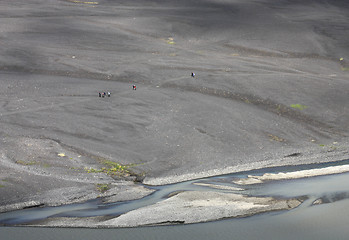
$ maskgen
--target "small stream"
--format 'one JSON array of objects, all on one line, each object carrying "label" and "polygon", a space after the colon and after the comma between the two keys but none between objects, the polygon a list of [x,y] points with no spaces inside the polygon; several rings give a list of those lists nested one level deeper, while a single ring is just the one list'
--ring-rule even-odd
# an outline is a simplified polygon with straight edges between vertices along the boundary
[{"label": "small stream", "polygon": [[[263,239],[289,239],[348,239],[349,229],[346,225],[349,221],[349,173],[340,174],[323,176],[293,180],[273,181],[267,183],[248,186],[242,193],[254,196],[292,197],[307,196],[308,200],[294,210],[267,213],[245,218],[230,219],[206,223],[170,226],[147,227],[122,229],[69,229],[35,228],[35,234],[30,227],[0,227],[0,236],[11,236],[11,239],[23,239],[13,237],[13,235],[25,236],[28,240],[32,234],[35,239],[40,239],[36,233],[51,236],[43,239],[65,239],[53,236],[58,235],[70,234],[77,236],[69,239],[92,239],[95,234],[99,235],[98,239],[130,239],[138,238],[143,239]],[[216,189],[205,186],[199,186],[194,183],[202,183],[235,187],[242,187],[231,182],[233,179],[246,177],[248,175],[261,175],[266,172],[273,173],[318,168],[349,163],[349,161],[343,161],[336,163],[332,163],[291,167],[278,167],[195,180],[163,186],[150,187],[156,190],[153,194],[138,200],[108,204],[104,204],[98,200],[90,201],[85,203],[54,207],[34,208],[0,214],[0,224],[10,226],[16,224],[20,224],[51,217],[78,217],[101,216],[107,215],[116,216],[140,207],[151,205],[167,197],[171,193],[179,191],[204,190],[229,192],[233,191]],[[311,204],[317,199],[321,199],[323,204],[315,205]],[[123,238],[116,238],[115,234]]]}]

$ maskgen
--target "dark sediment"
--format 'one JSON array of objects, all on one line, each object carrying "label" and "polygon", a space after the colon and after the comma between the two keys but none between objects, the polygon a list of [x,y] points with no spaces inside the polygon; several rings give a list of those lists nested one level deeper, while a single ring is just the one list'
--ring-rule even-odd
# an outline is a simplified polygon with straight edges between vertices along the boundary
[{"label": "dark sediment", "polygon": [[[41,205],[56,205],[109,196],[116,201],[141,197],[151,192],[133,182],[141,181],[162,184],[198,177],[274,165],[299,164],[347,159],[349,84],[347,60],[349,56],[348,3],[344,1],[267,1],[199,1],[149,1],[146,7],[142,1],[100,1],[96,4],[66,1],[21,1],[21,9],[14,1],[6,0],[0,3],[0,72],[1,94],[0,117],[1,124],[0,137],[0,204],[2,211]],[[112,91],[111,98],[98,98],[99,91]],[[128,171],[112,170],[110,162],[118,163]],[[132,84],[137,84],[137,91],[132,91]],[[190,76],[191,72],[197,73],[195,79]]]}]

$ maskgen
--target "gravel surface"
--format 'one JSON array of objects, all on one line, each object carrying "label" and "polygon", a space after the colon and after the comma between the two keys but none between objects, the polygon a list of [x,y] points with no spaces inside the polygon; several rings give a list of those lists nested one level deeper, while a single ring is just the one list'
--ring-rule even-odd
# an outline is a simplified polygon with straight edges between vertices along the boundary
[{"label": "gravel surface", "polygon": [[[79,202],[105,196],[109,202],[139,198],[153,192],[141,186],[138,182],[156,185],[176,182],[196,178],[271,166],[334,161],[348,159],[349,95],[349,49],[348,42],[349,2],[344,0],[271,1],[221,0],[140,1],[106,0],[95,2],[60,0],[1,0],[0,6],[0,212],[31,206],[48,206]],[[111,97],[98,97],[98,92],[111,91]],[[135,83],[137,90],[131,90]]]}]

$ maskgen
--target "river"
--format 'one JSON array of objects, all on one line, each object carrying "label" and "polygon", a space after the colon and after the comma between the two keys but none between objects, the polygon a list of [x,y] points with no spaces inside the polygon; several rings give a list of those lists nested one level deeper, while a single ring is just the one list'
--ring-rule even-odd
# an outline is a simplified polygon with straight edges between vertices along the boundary
[{"label": "river", "polygon": [[[43,239],[47,240],[66,239],[119,239],[179,239],[183,240],[190,239],[235,239],[307,239],[312,240],[345,239],[349,239],[349,229],[347,225],[349,221],[349,173],[339,174],[284,181],[273,181],[268,183],[251,186],[247,191],[255,196],[294,197],[305,196],[309,199],[305,201],[300,206],[292,210],[266,213],[244,218],[229,219],[206,223],[183,225],[148,227],[131,228],[101,229],[61,228],[17,227],[0,227],[0,238],[15,240],[19,239],[36,240]],[[200,186],[193,185],[194,181],[227,185],[232,178],[244,176],[251,172],[228,175],[159,187],[156,193],[141,200],[127,203],[123,206],[118,204],[107,207],[91,207],[97,203],[93,202],[77,205],[65,206],[61,208],[46,208],[46,214],[52,210],[60,212],[64,215],[99,215],[104,211],[111,212],[121,208],[125,211],[155,202],[169,193],[180,189],[185,190],[199,190]],[[45,212],[45,208],[41,209],[28,209],[29,215],[44,217],[40,212]],[[24,218],[23,211],[11,212],[14,220]],[[311,204],[320,197],[324,203],[316,205]],[[7,214],[1,214],[0,219],[9,219]],[[276,168],[271,171],[288,170],[285,168]],[[260,170],[252,174],[262,173]]]}]

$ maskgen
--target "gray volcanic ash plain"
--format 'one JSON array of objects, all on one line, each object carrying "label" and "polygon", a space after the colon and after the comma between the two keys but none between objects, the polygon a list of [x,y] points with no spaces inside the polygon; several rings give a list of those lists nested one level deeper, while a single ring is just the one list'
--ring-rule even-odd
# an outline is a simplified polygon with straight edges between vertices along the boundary
[{"label": "gray volcanic ash plain", "polygon": [[[349,95],[349,2],[344,0],[278,0],[231,0],[140,1],[104,0],[94,2],[59,0],[1,0],[0,5],[0,124],[0,211],[6,211],[30,206],[53,205],[84,201],[102,196],[108,197],[108,202],[139,198],[152,192],[136,183],[140,181],[149,184],[165,184],[195,178],[263,167],[333,161],[348,159]],[[98,92],[111,91],[111,97],[99,98]],[[138,90],[131,90],[134,83]],[[191,72],[197,75],[192,79]]]}]

